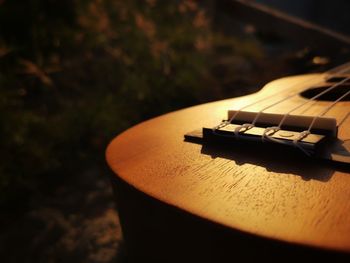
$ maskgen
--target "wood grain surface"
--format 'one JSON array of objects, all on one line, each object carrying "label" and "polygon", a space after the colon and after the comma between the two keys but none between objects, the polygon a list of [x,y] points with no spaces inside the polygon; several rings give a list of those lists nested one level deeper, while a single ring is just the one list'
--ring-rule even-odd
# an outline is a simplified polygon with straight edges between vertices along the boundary
[{"label": "wood grain surface", "polygon": [[[311,87],[319,86],[325,76],[321,74],[312,74],[285,78],[274,81],[265,86],[260,92],[248,96],[209,103],[170,113],[147,121],[135,126],[116,137],[109,145],[106,154],[108,164],[118,178],[135,189],[165,204],[171,205],[184,212],[209,221],[228,229],[238,230],[247,235],[257,236],[278,241],[335,251],[350,252],[350,168],[326,162],[320,162],[287,150],[273,150],[266,146],[254,147],[241,144],[234,146],[205,146],[184,141],[184,134],[204,126],[210,127],[216,125],[227,116],[227,109],[236,109],[274,93],[279,94],[246,110],[256,111],[284,97],[292,91],[300,92]],[[307,100],[300,96],[296,96],[267,110],[270,113],[282,113]],[[308,115],[317,115],[331,102],[319,101],[296,110],[293,114]],[[342,120],[350,110],[349,102],[343,101],[325,115]],[[339,128],[339,138],[345,141],[350,139],[350,121],[348,117]],[[126,206],[129,200],[117,200]]]}]

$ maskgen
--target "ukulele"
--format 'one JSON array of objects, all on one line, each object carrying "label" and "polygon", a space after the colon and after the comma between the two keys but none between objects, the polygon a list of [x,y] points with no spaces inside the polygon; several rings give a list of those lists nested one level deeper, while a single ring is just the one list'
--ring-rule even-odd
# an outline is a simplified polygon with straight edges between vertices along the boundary
[{"label": "ukulele", "polygon": [[270,82],[258,92],[251,95],[204,104],[169,113],[136,125],[116,137],[109,145],[106,152],[107,163],[113,172],[112,183],[114,190],[126,247],[131,258],[138,260],[153,260],[148,262],[189,262],[256,261],[261,260],[284,261],[328,259],[335,261],[350,262],[350,83],[350,62],[326,72],[287,77]]}]

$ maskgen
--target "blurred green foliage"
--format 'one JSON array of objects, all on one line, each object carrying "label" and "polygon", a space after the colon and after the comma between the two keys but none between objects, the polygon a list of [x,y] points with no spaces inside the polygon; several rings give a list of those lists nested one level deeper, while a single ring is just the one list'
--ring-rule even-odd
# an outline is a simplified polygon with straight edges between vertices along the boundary
[{"label": "blurred green foliage", "polygon": [[[108,142],[119,132],[140,121],[171,110],[206,101],[222,98],[225,94],[215,68],[220,57],[231,56],[246,61],[262,56],[256,44],[248,40],[239,40],[213,32],[207,10],[195,1],[164,1],[148,0],[144,1],[102,0],[51,0],[45,1],[35,0],[19,1],[1,0],[0,5],[0,138],[1,142],[0,181],[0,196],[1,202],[26,190],[35,190],[44,182],[56,178],[62,178],[104,163],[104,151]],[[228,65],[225,70],[227,76],[235,77],[237,65]]]}]

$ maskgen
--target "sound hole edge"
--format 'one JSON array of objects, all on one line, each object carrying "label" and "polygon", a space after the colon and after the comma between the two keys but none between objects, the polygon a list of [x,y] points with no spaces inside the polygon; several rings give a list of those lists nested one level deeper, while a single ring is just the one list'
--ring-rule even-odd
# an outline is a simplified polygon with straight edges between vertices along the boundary
[{"label": "sound hole edge", "polygon": [[[335,101],[350,90],[350,83],[346,83],[342,85],[341,85],[326,93],[316,99],[316,101]],[[330,85],[327,85],[315,87],[310,88],[300,93],[301,97],[308,99],[310,99],[331,87],[331,83]],[[350,94],[349,94],[340,101],[350,101]]]}]

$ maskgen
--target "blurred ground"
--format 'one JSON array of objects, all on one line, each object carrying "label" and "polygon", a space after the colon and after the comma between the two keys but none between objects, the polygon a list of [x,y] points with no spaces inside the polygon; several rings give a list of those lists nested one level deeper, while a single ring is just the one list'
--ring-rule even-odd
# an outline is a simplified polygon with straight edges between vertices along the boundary
[{"label": "blurred ground", "polygon": [[102,262],[125,262],[122,246],[122,239],[118,216],[115,206],[110,185],[105,175],[101,175],[95,170],[80,173],[64,184],[59,185],[53,192],[39,195],[32,199],[30,209],[24,213],[18,210],[15,217],[13,213],[8,213],[5,220],[6,214],[2,214],[2,223],[0,237],[0,254],[3,262]]}]

